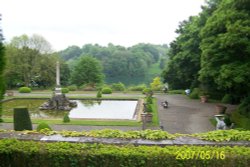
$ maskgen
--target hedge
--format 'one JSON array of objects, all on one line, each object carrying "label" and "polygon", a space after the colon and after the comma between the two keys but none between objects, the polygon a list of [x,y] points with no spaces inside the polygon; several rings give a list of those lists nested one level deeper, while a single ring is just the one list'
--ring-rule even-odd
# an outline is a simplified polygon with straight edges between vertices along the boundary
[{"label": "hedge", "polygon": [[17,107],[19,108],[14,108],[14,116],[13,114],[14,120],[14,130],[18,131],[27,130],[32,130],[32,125],[28,110],[27,108],[23,107]]},{"label": "hedge", "polygon": [[31,93],[31,88],[27,87],[21,87],[18,89],[19,93]]},{"label": "hedge", "polygon": [[49,166],[58,167],[82,167],[86,166],[97,167],[103,166],[104,167],[115,167],[119,166],[128,167],[151,167],[168,166],[175,167],[194,166],[198,167],[213,166],[230,166],[245,167],[250,165],[250,147],[241,147],[237,146],[233,147],[199,146],[169,146],[165,147],[153,146],[134,146],[130,145],[122,146],[98,144],[89,144],[77,143],[59,142],[49,143],[45,142],[23,141],[19,141],[15,139],[2,139],[0,142],[0,166],[3,167],[9,166],[28,167],[45,167]]}]

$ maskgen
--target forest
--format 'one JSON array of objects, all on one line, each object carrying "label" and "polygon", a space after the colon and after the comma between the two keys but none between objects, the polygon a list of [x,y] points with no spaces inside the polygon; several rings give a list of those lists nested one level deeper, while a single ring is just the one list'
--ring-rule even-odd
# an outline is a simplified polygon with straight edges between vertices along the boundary
[{"label": "forest", "polygon": [[[4,74],[7,88],[14,88],[22,86],[38,87],[45,88],[53,87],[55,83],[54,79],[55,77],[55,62],[60,60],[61,68],[61,83],[63,86],[74,85],[80,86],[83,84],[89,84],[84,81],[82,83],[75,79],[82,69],[86,72],[91,66],[84,69],[76,68],[77,64],[82,65],[78,63],[83,57],[91,57],[98,65],[100,75],[102,75],[102,79],[98,83],[104,82],[109,84],[114,83],[121,82],[127,85],[135,85],[152,82],[153,77],[160,76],[160,72],[164,67],[167,57],[168,46],[166,45],[138,44],[128,48],[121,46],[116,46],[110,43],[107,47],[101,46],[97,44],[87,44],[82,46],[82,48],[75,46],[71,46],[59,52],[53,52],[50,43],[42,36],[35,34],[31,36],[24,35],[13,38],[10,42],[5,45],[6,51],[6,68]],[[83,80],[87,80],[85,77]]]},{"label": "forest", "polygon": [[169,60],[162,74],[163,78],[169,85],[171,89],[191,89],[198,88],[205,94],[209,94],[211,98],[222,99],[225,95],[231,98],[231,103],[238,103],[250,94],[250,11],[250,0],[207,0],[207,5],[202,7],[202,12],[197,16],[191,16],[189,19],[182,22],[181,23],[176,31],[179,35],[170,45],[169,55]]}]

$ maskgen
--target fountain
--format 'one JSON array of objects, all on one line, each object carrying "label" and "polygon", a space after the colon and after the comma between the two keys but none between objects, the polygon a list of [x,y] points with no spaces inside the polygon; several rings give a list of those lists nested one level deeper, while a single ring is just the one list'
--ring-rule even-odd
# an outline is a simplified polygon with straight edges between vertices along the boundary
[{"label": "fountain", "polygon": [[71,101],[62,93],[60,83],[60,67],[59,62],[57,62],[56,67],[56,86],[51,99],[50,99],[46,102],[42,104],[39,108],[39,109],[46,110],[65,110],[67,111],[72,109],[72,108],[77,106],[77,103],[73,101]]}]

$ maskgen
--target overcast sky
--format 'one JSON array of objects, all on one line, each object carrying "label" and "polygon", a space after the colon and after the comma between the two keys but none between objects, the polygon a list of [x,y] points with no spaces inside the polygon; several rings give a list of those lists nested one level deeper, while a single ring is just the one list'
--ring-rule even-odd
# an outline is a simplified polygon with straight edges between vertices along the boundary
[{"label": "overcast sky", "polygon": [[87,43],[98,44],[105,46],[109,43],[128,47],[138,43],[167,44],[171,42],[176,36],[175,31],[181,21],[188,19],[189,16],[198,14],[201,10],[200,6],[204,4],[204,0],[0,0],[0,12],[2,15],[1,25],[5,39],[8,41],[14,36],[38,34],[42,36],[52,44],[54,50],[61,50],[71,45],[75,45],[82,46]]}]

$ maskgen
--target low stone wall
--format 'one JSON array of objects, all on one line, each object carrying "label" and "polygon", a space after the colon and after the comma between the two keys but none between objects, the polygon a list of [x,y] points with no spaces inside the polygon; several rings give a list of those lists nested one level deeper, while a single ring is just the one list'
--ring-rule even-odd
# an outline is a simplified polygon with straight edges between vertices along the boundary
[{"label": "low stone wall", "polygon": [[62,135],[58,134],[48,136],[40,134],[34,133],[33,135],[32,133],[26,134],[23,132],[12,131],[14,132],[1,132],[0,135],[0,139],[9,138],[14,138],[20,140],[29,140],[47,142],[61,142],[82,143],[96,143],[109,144],[122,145],[126,145],[130,144],[138,146],[138,145],[155,146],[171,146],[176,145],[180,146],[184,145],[197,146],[206,146],[204,145],[211,146],[243,146],[250,147],[250,141],[241,141],[217,142],[201,140],[196,138],[184,136],[171,140],[157,140],[135,139],[131,139],[109,138],[105,138],[83,137],[63,137]]}]

